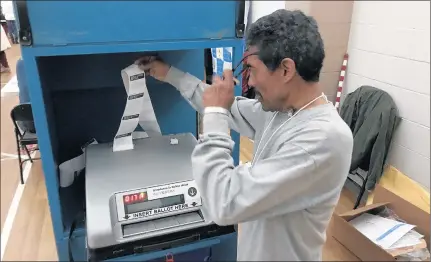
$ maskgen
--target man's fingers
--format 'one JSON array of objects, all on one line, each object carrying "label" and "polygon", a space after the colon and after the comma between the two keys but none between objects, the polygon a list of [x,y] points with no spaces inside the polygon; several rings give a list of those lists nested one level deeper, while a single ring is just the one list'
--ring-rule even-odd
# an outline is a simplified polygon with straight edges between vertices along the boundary
[{"label": "man's fingers", "polygon": [[[222,78],[216,75],[214,75],[212,79],[212,83],[215,84],[223,82],[225,80],[230,79],[228,78],[222,77],[224,78]],[[232,77],[233,78],[231,78],[233,82],[235,85],[239,85],[240,83],[241,82],[237,79]]]},{"label": "man's fingers", "polygon": [[134,62],[135,65],[139,65],[141,62],[141,61],[145,59],[145,57],[141,57]]},{"label": "man's fingers", "polygon": [[138,65],[143,64],[147,64],[155,60],[153,56],[144,56],[142,57],[141,57],[135,61],[135,64]]},{"label": "man's fingers", "polygon": [[142,70],[148,74],[149,74],[149,70],[151,69],[152,65],[152,60],[150,56],[145,56],[140,58],[133,63],[136,65],[138,65],[139,69]]},{"label": "man's fingers", "polygon": [[142,70],[146,71],[150,69],[155,61],[162,61],[161,59],[156,56],[143,56],[134,62],[134,64],[138,65],[141,69]]},{"label": "man's fingers", "polygon": [[224,80],[231,81],[231,82],[234,81],[233,78],[234,80],[233,75],[233,71],[231,70],[224,70],[223,74],[223,78]]},{"label": "man's fingers", "polygon": [[149,71],[152,67],[152,63],[148,63],[146,64],[138,64],[139,69],[140,69],[146,72],[150,72]]},{"label": "man's fingers", "polygon": [[221,77],[217,75],[213,75],[212,80],[212,84],[216,84],[221,82],[222,81]]},{"label": "man's fingers", "polygon": [[223,80],[227,81],[231,81],[232,82],[236,85],[239,85],[240,83],[241,82],[237,79],[233,77],[233,71],[231,70],[224,70],[223,75]]}]

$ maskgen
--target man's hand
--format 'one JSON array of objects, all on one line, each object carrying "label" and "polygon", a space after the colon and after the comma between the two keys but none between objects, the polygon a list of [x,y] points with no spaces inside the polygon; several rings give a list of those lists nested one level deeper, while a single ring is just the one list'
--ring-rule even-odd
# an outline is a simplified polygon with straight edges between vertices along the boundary
[{"label": "man's hand", "polygon": [[135,61],[135,64],[137,64],[141,70],[145,71],[146,74],[151,76],[160,81],[164,81],[165,78],[170,68],[170,65],[166,64],[160,57],[154,56],[144,56]]},{"label": "man's hand", "polygon": [[233,74],[232,70],[225,70],[223,74],[223,78],[217,77],[219,76],[214,76],[213,80],[212,85],[208,87],[204,90],[203,99],[203,103],[204,107],[221,107],[230,110],[231,107],[234,101],[234,81]]}]

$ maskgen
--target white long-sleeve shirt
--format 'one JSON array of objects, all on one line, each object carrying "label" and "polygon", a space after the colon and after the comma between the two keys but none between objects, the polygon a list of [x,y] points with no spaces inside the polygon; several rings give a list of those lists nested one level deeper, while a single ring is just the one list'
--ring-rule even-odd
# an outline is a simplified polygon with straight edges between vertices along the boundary
[{"label": "white long-sleeve shirt", "polygon": [[15,16],[14,12],[13,1],[1,1],[1,3],[2,11],[4,15],[6,20],[15,20]]},{"label": "white long-sleeve shirt", "polygon": [[0,26],[1,33],[1,37],[0,41],[1,51],[5,51],[6,49],[11,48],[11,46],[8,38],[3,28],[3,26]]},{"label": "white long-sleeve shirt", "polygon": [[[241,261],[317,261],[322,259],[322,251],[326,238],[326,230],[338,200],[349,170],[353,145],[352,133],[331,104],[322,105],[301,111],[286,124],[268,141],[273,132],[292,115],[285,113],[279,113],[263,137],[263,132],[274,113],[263,111],[258,100],[237,97],[228,115],[213,109],[203,115],[203,136],[192,155],[193,174],[202,198],[206,215],[219,225],[229,225],[241,223],[238,242],[237,259]],[[205,84],[195,77],[172,67],[165,80],[178,89],[195,109],[203,113],[202,96]],[[229,127],[255,141],[254,154],[261,156],[253,166],[245,165],[235,166],[231,155],[234,145],[229,134]],[[262,144],[256,153],[258,143]]]}]

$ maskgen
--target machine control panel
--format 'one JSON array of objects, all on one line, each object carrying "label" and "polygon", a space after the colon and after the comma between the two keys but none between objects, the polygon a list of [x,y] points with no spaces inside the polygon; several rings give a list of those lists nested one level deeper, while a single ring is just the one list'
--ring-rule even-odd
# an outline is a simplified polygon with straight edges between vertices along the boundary
[{"label": "machine control panel", "polygon": [[148,218],[156,215],[167,214],[171,212],[178,212],[178,211],[196,208],[202,206],[202,201],[194,180],[175,183],[135,190],[118,193],[115,196],[117,211],[118,221],[125,221],[137,219]]}]

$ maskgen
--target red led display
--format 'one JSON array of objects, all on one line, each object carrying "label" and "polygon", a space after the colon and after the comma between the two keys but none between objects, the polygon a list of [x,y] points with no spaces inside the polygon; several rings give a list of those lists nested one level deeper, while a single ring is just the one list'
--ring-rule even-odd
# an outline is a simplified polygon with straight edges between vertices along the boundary
[{"label": "red led display", "polygon": [[131,204],[139,202],[142,202],[147,200],[147,194],[144,192],[140,192],[142,193],[137,193],[128,195],[124,195],[123,198],[123,202],[126,204]]}]

